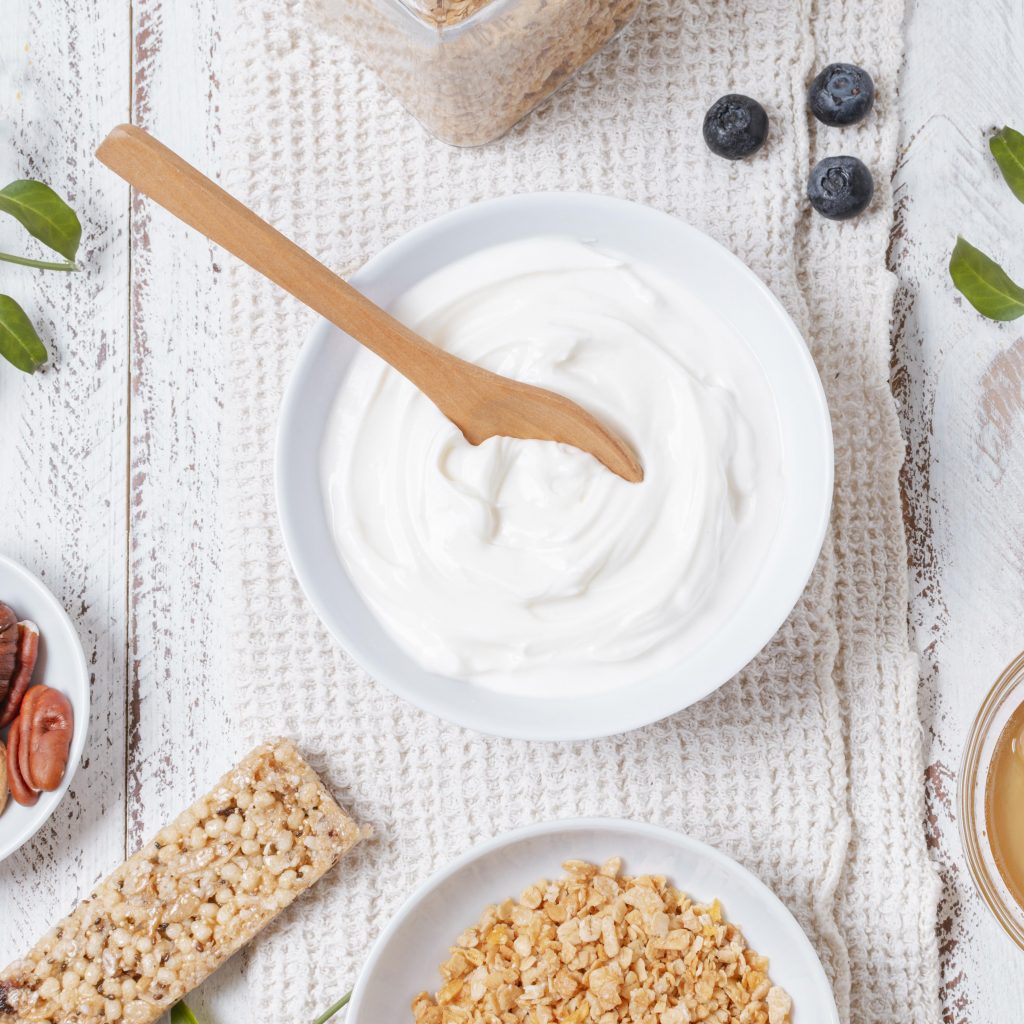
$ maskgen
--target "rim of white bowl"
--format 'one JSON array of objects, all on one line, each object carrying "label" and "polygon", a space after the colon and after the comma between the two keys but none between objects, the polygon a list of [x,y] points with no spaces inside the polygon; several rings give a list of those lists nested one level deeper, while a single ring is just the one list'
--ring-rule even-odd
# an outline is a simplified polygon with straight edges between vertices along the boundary
[{"label": "rim of white bowl", "polygon": [[[4,861],[32,839],[49,819],[63,799],[80,764],[84,751],[91,709],[90,679],[84,650],[74,625],[65,608],[40,578],[10,557],[0,554],[0,568],[19,576],[39,593],[41,600],[48,604],[59,629],[65,634],[64,640],[76,663],[77,684],[84,716],[76,706],[74,728],[67,769],[60,786],[53,792],[40,794],[40,800],[31,810],[34,814],[21,832],[6,840],[0,834],[0,862]],[[41,679],[31,685],[50,684]],[[64,691],[64,686],[59,684],[53,688]],[[51,643],[48,633],[44,641]]]},{"label": "rim of white bowl", "polygon": [[[557,191],[512,195],[469,204],[415,227],[380,250],[349,278],[351,284],[372,297],[385,286],[399,294],[429,273],[420,254],[438,235],[476,237],[473,229],[510,215],[518,207],[547,211],[557,220],[558,213],[613,213],[647,221],[653,231],[674,232],[730,267],[776,316],[778,328],[791,337],[792,355],[800,366],[820,436],[820,464],[815,467],[817,494],[800,494],[800,504],[814,508],[779,574],[772,579],[773,611],[726,653],[719,652],[721,668],[681,698],[668,679],[677,677],[711,645],[699,648],[672,670],[582,698],[549,698],[512,695],[460,680],[460,700],[439,700],[437,687],[412,685],[403,673],[389,672],[371,643],[334,613],[331,590],[322,581],[320,558],[306,548],[308,508],[292,496],[303,483],[296,473],[293,454],[302,448],[291,440],[306,419],[303,392],[325,347],[339,329],[321,317],[311,331],[288,379],[278,420],[275,451],[275,494],[279,521],[288,556],[303,592],[332,636],[374,680],[417,707],[461,727],[507,738],[554,742],[583,740],[621,734],[657,722],[702,700],[725,684],[755,658],[782,626],[801,597],[820,554],[829,525],[834,481],[834,447],[828,403],[814,362],[802,333],[772,291],[740,258],[710,236],[674,216],[630,200],[590,193]],[[454,682],[450,678],[424,673],[378,624],[378,636],[408,662],[410,675],[422,674],[441,684]],[[348,578],[332,537],[331,548],[340,573]],[[319,513],[326,516],[318,472]],[[586,714],[571,714],[568,709],[585,706]],[[536,713],[526,716],[521,706],[528,703]],[[766,568],[762,565],[754,581],[760,581]],[[483,240],[476,249],[499,243]],[[777,535],[770,552],[780,543]]]},{"label": "rim of white bowl", "polygon": [[[775,916],[791,925],[802,952],[811,964],[817,985],[827,994],[831,1010],[831,1019],[817,1024],[839,1024],[839,1015],[831,985],[815,949],[794,915],[770,887],[752,872],[733,858],[714,847],[685,833],[645,822],[613,817],[577,817],[537,823],[508,831],[475,846],[429,876],[400,906],[373,944],[365,962],[359,970],[348,1008],[348,1018],[356,1022],[366,993],[366,980],[414,909],[443,883],[477,861],[496,851],[533,837],[602,829],[619,829],[690,850],[703,858],[720,863],[744,877],[758,893]],[[673,879],[673,883],[685,891],[685,880]],[[733,922],[742,929],[742,922]]]}]

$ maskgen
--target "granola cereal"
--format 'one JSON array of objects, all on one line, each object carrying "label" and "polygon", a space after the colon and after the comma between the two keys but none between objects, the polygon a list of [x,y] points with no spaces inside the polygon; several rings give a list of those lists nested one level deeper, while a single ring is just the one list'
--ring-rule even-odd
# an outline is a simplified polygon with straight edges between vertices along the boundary
[{"label": "granola cereal", "polygon": [[419,14],[439,25],[454,24],[467,19],[493,0],[403,0],[406,4]]},{"label": "granola cereal", "polygon": [[440,970],[443,983],[434,996],[422,991],[411,1003],[415,1024],[691,1024],[700,1020],[720,1024],[789,1024],[792,1005],[789,995],[769,980],[767,959],[748,948],[738,927],[724,920],[719,902],[700,907],[660,876],[631,877],[620,874],[621,862],[617,857],[599,867],[579,860],[565,862],[566,876],[555,882],[542,881],[525,890],[518,901],[510,899],[486,909],[480,921],[461,935]]},{"label": "granola cereal", "polygon": [[404,106],[441,140],[460,146],[476,146],[498,138],[577,71],[632,19],[640,0],[410,0],[397,6],[392,0],[318,0],[321,19],[369,65]]}]

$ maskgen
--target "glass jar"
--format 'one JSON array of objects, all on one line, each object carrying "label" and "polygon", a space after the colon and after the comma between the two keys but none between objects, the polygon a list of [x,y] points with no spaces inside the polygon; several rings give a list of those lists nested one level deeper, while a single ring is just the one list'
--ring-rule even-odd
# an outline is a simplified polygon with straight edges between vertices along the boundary
[{"label": "glass jar", "polygon": [[1024,652],[1003,671],[982,705],[972,727],[965,752],[958,786],[959,821],[961,836],[969,868],[980,894],[1003,928],[1020,947],[1024,950],[1024,908],[1016,902],[998,868],[988,833],[987,808],[989,772],[997,745],[1011,717],[1024,703]]},{"label": "glass jar", "polygon": [[641,0],[322,0],[329,22],[411,113],[442,141],[459,146],[477,146],[498,138],[575,73],[631,20]]}]

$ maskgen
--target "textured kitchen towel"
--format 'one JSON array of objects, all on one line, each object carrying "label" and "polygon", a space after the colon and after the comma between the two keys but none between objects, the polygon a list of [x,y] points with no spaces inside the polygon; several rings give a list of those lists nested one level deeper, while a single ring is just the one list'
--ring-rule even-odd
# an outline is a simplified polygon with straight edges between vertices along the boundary
[{"label": "textured kitchen towel", "polygon": [[[837,480],[832,529],[806,593],[773,642],[740,676],[700,704],[652,727],[597,742],[539,745],[493,739],[451,727],[389,695],[333,643],[302,596],[281,545],[272,490],[274,431],[283,385],[314,318],[243,267],[231,266],[228,317],[234,345],[226,400],[232,660],[251,740],[283,732],[295,737],[358,819],[374,825],[380,840],[362,847],[342,872],[286,914],[254,951],[249,973],[260,1015],[290,1023],[308,1021],[354,980],[370,943],[415,884],[466,847],[513,826],[557,816],[621,814],[691,833],[729,852],[770,884],[800,919],[827,966],[844,1019],[863,1024],[937,1021],[936,881],[925,850],[916,668],[907,640],[904,544],[897,481],[903,448],[888,383],[889,321],[894,285],[884,264],[893,204],[889,183],[896,148],[902,0],[646,0],[632,26],[562,91],[499,143],[461,151],[431,140],[299,0],[255,0],[237,7],[224,85],[228,188],[337,269],[349,270],[403,232],[447,210],[488,196],[534,190],[580,189],[625,196],[676,214],[724,242],[767,281],[805,332],[828,393],[835,431]],[[842,133],[816,125],[805,112],[805,85],[817,66],[843,59],[864,62],[876,76],[880,100],[865,124]],[[872,213],[840,226],[810,214],[803,197],[808,169],[817,158],[841,151],[856,153],[872,167],[879,190]],[[760,97],[771,115],[772,135],[765,153],[738,165],[710,156],[699,135],[704,108],[716,97],[732,90]]]}]

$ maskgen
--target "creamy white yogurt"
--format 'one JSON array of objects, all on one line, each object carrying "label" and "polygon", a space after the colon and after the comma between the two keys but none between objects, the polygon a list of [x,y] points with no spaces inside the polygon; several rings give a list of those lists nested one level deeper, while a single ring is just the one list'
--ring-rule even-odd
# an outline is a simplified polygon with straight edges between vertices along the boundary
[{"label": "creamy white yogurt", "polygon": [[579,450],[547,442],[492,438],[475,448],[414,386],[367,351],[358,355],[334,406],[321,458],[323,484],[337,546],[351,579],[395,641],[426,669],[501,690],[559,696],[594,692],[640,679],[677,664],[722,625],[750,587],[777,531],[783,499],[779,425],[772,393],[751,349],[696,295],[658,271],[570,239],[550,237],[497,246],[445,268],[411,289],[394,308],[395,315],[437,345],[499,373],[552,389],[581,403],[628,439],[644,465],[644,482],[630,485]]}]

